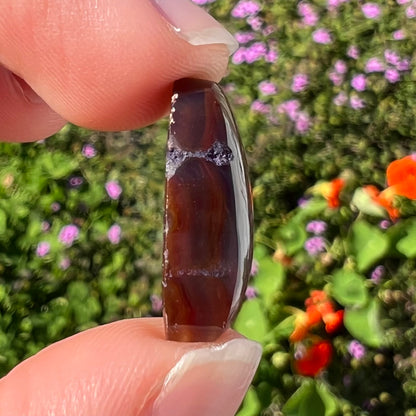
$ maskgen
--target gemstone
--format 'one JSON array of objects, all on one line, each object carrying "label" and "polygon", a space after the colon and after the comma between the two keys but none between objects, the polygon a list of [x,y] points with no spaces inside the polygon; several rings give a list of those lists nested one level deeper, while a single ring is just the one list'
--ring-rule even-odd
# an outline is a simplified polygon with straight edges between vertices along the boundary
[{"label": "gemstone", "polygon": [[250,272],[252,259],[252,201],[245,157],[239,134],[227,99],[218,84],[209,81],[192,79],[182,79],[174,83],[167,145],[166,166],[163,271],[164,316],[167,339],[178,341],[212,341],[218,338],[231,324],[241,306]]}]

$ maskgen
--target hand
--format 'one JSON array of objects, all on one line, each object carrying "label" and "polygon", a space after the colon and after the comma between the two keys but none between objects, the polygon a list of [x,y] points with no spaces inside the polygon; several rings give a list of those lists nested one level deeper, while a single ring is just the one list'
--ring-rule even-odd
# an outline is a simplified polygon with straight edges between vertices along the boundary
[{"label": "hand", "polygon": [[[68,121],[87,128],[103,130],[119,130],[139,128],[156,120],[168,112],[172,81],[184,77],[198,77],[218,81],[225,72],[229,53],[235,46],[232,36],[208,15],[187,0],[137,0],[109,1],[74,0],[62,1],[0,0],[0,139],[11,141],[30,141],[42,139],[56,132]],[[195,416],[230,416],[235,413],[252,379],[261,355],[261,347],[229,329],[216,343],[178,343],[164,340],[163,319],[146,318],[122,321],[89,330],[52,345],[20,364],[0,381],[0,414],[6,416],[64,416],[130,416]]]},{"label": "hand", "polygon": [[188,0],[67,0],[39,0],[35,2],[28,0],[0,0],[0,122],[0,139],[8,141],[31,141],[46,138],[60,129],[67,121],[88,128],[99,130],[126,130],[142,127],[155,121],[168,111],[173,80],[185,77],[205,78],[217,81],[224,75],[230,51],[236,47],[234,38],[215,20]]},{"label": "hand", "polygon": [[144,318],[119,321],[86,331],[52,345],[19,365],[0,381],[0,415],[5,416],[95,416],[232,416],[236,412],[256,370],[261,353],[260,345],[243,338],[233,331],[228,331],[215,343],[179,343],[165,340],[162,318]]}]

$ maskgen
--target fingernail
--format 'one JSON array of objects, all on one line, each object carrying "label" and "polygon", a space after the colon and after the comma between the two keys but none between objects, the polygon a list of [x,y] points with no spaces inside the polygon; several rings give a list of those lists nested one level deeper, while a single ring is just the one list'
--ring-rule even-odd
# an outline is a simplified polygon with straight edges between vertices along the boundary
[{"label": "fingernail", "polygon": [[225,44],[228,48],[230,55],[238,48],[238,43],[232,35],[218,22],[204,10],[191,2],[190,0],[151,0],[156,7],[165,18],[174,28],[178,35],[193,45],[203,45],[219,43]]},{"label": "fingernail", "polygon": [[39,104],[44,102],[32,89],[24,80],[15,74],[11,73],[10,78],[15,88],[29,103],[34,104]]},{"label": "fingernail", "polygon": [[152,416],[233,416],[237,411],[254,376],[262,354],[261,346],[255,342],[245,339],[234,339],[224,344],[191,351],[185,354],[165,378],[161,392],[154,403]]}]

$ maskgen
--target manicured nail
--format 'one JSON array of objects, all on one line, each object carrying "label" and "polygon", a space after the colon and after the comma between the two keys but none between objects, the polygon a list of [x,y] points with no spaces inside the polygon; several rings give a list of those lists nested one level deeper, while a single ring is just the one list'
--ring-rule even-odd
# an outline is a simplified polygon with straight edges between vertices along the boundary
[{"label": "manicured nail", "polygon": [[151,0],[160,12],[173,27],[178,34],[180,36],[192,45],[203,45],[219,43],[225,44],[231,55],[238,48],[238,44],[234,37],[217,21],[201,8],[194,4],[189,0]]},{"label": "manicured nail", "polygon": [[212,346],[191,351],[185,354],[166,377],[160,394],[155,401],[152,416],[232,416],[236,413],[253,378],[261,357],[262,350],[260,345],[252,341],[240,338],[232,340],[224,344]]}]

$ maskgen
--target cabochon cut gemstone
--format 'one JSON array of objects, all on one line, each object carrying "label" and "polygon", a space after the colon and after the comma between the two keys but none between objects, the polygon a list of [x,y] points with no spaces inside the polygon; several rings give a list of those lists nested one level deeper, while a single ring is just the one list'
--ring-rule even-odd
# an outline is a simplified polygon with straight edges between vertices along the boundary
[{"label": "cabochon cut gemstone", "polygon": [[244,152],[233,116],[225,95],[217,84],[209,81],[192,79],[182,79],[174,83],[167,146],[164,233],[163,279],[164,316],[167,339],[178,341],[214,341],[230,326],[240,307],[246,288],[252,260],[252,202]]}]

